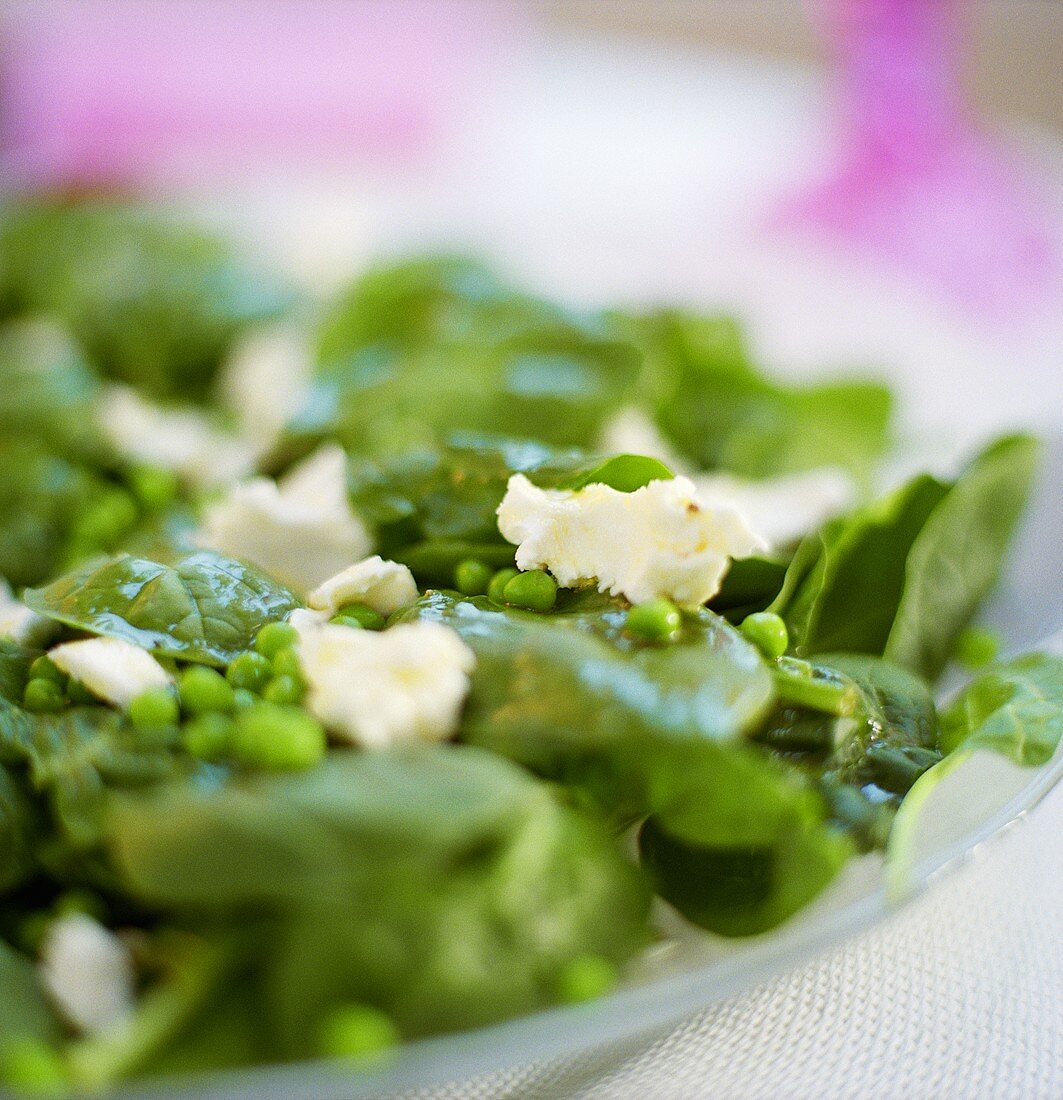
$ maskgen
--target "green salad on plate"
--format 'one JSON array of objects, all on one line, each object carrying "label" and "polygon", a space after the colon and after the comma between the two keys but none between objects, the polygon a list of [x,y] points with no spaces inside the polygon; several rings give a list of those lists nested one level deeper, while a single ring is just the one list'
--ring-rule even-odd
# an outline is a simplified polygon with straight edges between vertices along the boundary
[{"label": "green salad on plate", "polygon": [[[124,202],[10,200],[0,214],[0,1084],[20,1093],[61,1094],[107,1090],[128,1079],[321,1057],[372,1067],[406,1041],[603,996],[660,936],[662,907],[714,937],[762,936],[797,914],[858,855],[886,851],[898,810],[917,781],[978,748],[1033,766],[1050,759],[1063,732],[1063,660],[1046,652],[998,658],[995,638],[974,620],[998,578],[1038,466],[1038,442],[1020,433],[991,440],[950,477],[926,474],[883,488],[880,465],[893,440],[890,390],[860,376],[794,385],[761,371],[733,318],[678,309],[578,311],[526,294],[473,260],[438,255],[373,268],[334,303],[308,302],[204,232]],[[938,678],[959,663],[972,675],[953,702],[939,706]]]}]

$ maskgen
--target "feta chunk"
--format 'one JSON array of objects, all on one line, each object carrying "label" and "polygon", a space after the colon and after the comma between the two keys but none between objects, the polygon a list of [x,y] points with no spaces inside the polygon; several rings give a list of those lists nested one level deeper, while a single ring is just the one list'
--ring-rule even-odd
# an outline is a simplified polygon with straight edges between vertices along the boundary
[{"label": "feta chunk", "polygon": [[308,687],[306,706],[336,737],[371,750],[417,740],[442,741],[455,732],[475,661],[471,651],[452,629],[439,623],[418,622],[399,625],[381,632],[357,630],[341,625],[324,625],[301,632],[298,648],[303,675]]},{"label": "feta chunk", "polygon": [[385,561],[378,554],[345,569],[310,593],[308,601],[311,608],[335,613],[342,606],[355,602],[362,603],[384,616],[414,602],[418,596],[418,590],[412,573],[407,566],[391,561]]},{"label": "feta chunk", "polygon": [[8,583],[0,577],[0,637],[9,639],[19,645],[36,648],[46,645],[59,630],[59,624],[45,616],[40,615],[15,598]]},{"label": "feta chunk", "polygon": [[346,488],[346,457],[341,447],[326,444],[277,482],[261,476],[232,485],[223,497],[206,508],[202,525],[195,537],[198,544],[253,563],[298,592],[306,594],[343,570],[351,562],[364,558],[372,547],[369,533],[349,504]]},{"label": "feta chunk", "polygon": [[146,691],[168,687],[172,682],[170,676],[148,651],[123,639],[104,637],[99,637],[65,643],[50,650],[48,656],[61,671],[80,682],[95,695],[114,706],[126,708],[132,700]]},{"label": "feta chunk", "polygon": [[305,333],[291,325],[276,325],[252,330],[240,340],[223,366],[218,385],[220,398],[236,417],[243,433],[251,440],[257,452],[261,454],[273,444],[288,421],[299,409],[303,401],[312,367],[311,355]]},{"label": "feta chunk", "polygon": [[665,596],[684,606],[699,606],[718,592],[731,558],[749,555],[763,546],[739,512],[726,505],[709,506],[697,496],[694,484],[686,477],[655,481],[629,494],[596,482],[576,491],[539,489],[520,473],[510,477],[504,499],[498,509],[498,523],[502,536],[517,545],[516,562],[520,569],[548,568],[560,585],[568,587],[594,582],[598,588],[636,603]]},{"label": "feta chunk", "polygon": [[702,474],[694,478],[698,493],[707,502],[716,506],[728,504],[739,511],[771,550],[787,547],[818,528],[827,520],[851,507],[856,501],[856,486],[850,475],[838,468],[821,468],[765,480],[743,479],[727,473]]},{"label": "feta chunk", "polygon": [[218,430],[200,413],[191,409],[167,409],[152,404],[128,386],[114,385],[107,389],[100,401],[100,419],[103,433],[118,453],[131,460],[164,468],[199,486],[222,484],[245,475],[253,468],[254,451],[246,441]]},{"label": "feta chunk", "polygon": [[51,923],[42,942],[39,970],[42,986],[61,1015],[78,1031],[85,1034],[96,1034],[110,1030],[128,1018],[134,1007],[134,968],[129,950],[115,934],[86,914],[74,913],[57,919]]}]

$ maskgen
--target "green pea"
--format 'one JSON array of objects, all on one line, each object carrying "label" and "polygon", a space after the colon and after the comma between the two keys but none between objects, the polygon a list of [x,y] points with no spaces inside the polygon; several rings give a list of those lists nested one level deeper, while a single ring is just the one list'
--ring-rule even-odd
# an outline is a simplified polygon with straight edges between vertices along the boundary
[{"label": "green pea", "polygon": [[67,685],[67,695],[71,703],[75,705],[87,705],[99,702],[98,698],[78,680],[70,679]]},{"label": "green pea", "polygon": [[956,659],[969,670],[977,670],[992,662],[1000,651],[1001,639],[997,633],[987,628],[972,626],[963,630],[956,640],[955,651]]},{"label": "green pea", "polygon": [[238,710],[252,705],[258,701],[259,696],[255,693],[245,688],[234,688],[234,708]]},{"label": "green pea", "polygon": [[333,1009],[322,1021],[319,1031],[319,1049],[324,1056],[356,1061],[362,1063],[380,1060],[402,1040],[395,1022],[390,1017],[378,1009],[363,1004],[348,1004]]},{"label": "green pea", "polygon": [[386,618],[375,610],[362,603],[350,603],[338,609],[337,614],[357,620],[366,630],[382,630],[386,624]]},{"label": "green pea", "polygon": [[325,733],[321,725],[310,715],[297,707],[262,702],[237,713],[232,744],[232,754],[236,760],[247,765],[278,770],[292,770],[310,767],[319,762],[325,754],[327,746]]},{"label": "green pea", "polygon": [[233,740],[233,722],[229,717],[215,711],[199,715],[185,724],[182,730],[182,742],[186,751],[193,756],[206,761],[215,761],[228,754]]},{"label": "green pea", "polygon": [[559,1000],[565,1003],[577,1003],[595,999],[605,993],[615,985],[618,979],[617,968],[606,958],[592,954],[583,954],[570,960],[561,971],[557,978],[556,991]]},{"label": "green pea", "polygon": [[774,660],[785,653],[789,643],[786,624],[780,616],[770,612],[757,612],[744,617],[739,630],[768,658]]},{"label": "green pea", "polygon": [[305,694],[306,688],[301,678],[283,674],[272,678],[263,690],[262,697],[269,702],[282,705],[293,705],[299,703]]},{"label": "green pea", "polygon": [[298,634],[294,627],[285,622],[276,622],[268,624],[261,629],[255,639],[254,646],[256,651],[271,659],[281,650],[295,645],[298,640]]},{"label": "green pea", "polygon": [[476,596],[486,594],[493,575],[493,570],[483,562],[475,559],[468,559],[461,562],[456,566],[454,576],[456,589],[467,596]]},{"label": "green pea", "polygon": [[519,575],[519,569],[508,567],[497,571],[490,581],[487,594],[490,599],[497,603],[505,603],[503,593],[508,582]]},{"label": "green pea", "polygon": [[335,625],[345,626],[352,629],[360,630],[364,629],[362,622],[357,618],[342,613],[338,613],[330,618],[330,624]]},{"label": "green pea", "polygon": [[172,692],[163,687],[145,692],[133,699],[129,705],[128,711],[129,717],[135,728],[142,731],[153,730],[177,724],[180,714],[178,700]]},{"label": "green pea", "polygon": [[161,467],[149,466],[137,466],[126,470],[125,479],[136,500],[148,511],[160,511],[176,499],[179,488],[179,480],[174,472]]},{"label": "green pea", "polygon": [[503,591],[504,602],[524,609],[541,612],[549,611],[556,602],[558,587],[553,577],[541,570],[532,570],[519,573],[505,584]]},{"label": "green pea", "polygon": [[232,687],[217,670],[204,666],[195,666],[186,670],[180,678],[179,687],[182,708],[189,714],[196,715],[214,711],[228,713],[235,709],[235,701]]},{"label": "green pea", "polygon": [[66,676],[47,655],[42,655],[33,661],[29,669],[29,678],[51,680],[62,688],[66,683]]},{"label": "green pea", "polygon": [[637,605],[631,608],[627,615],[625,626],[629,632],[641,638],[652,641],[668,641],[676,635],[682,624],[681,613],[674,603],[665,598],[658,598]]},{"label": "green pea", "polygon": [[241,688],[254,692],[260,691],[273,675],[271,660],[259,652],[250,651],[240,654],[230,664],[226,672],[226,678],[233,688]]},{"label": "green pea", "polygon": [[274,676],[285,675],[301,678],[302,672],[298,651],[293,647],[288,647],[277,652],[274,656],[272,662],[272,669]]},{"label": "green pea", "polygon": [[62,689],[54,680],[42,678],[36,678],[28,681],[25,687],[23,697],[23,704],[26,710],[38,713],[52,713],[60,711],[65,707],[67,701]]},{"label": "green pea", "polygon": [[59,1053],[45,1042],[29,1038],[5,1038],[0,1048],[0,1082],[18,1096],[63,1097],[70,1095],[72,1086],[68,1079],[64,1063]]}]

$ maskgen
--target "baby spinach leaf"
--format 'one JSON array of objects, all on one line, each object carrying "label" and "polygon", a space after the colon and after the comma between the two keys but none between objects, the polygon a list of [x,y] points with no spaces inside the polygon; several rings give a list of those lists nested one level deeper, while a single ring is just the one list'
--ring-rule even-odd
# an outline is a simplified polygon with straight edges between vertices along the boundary
[{"label": "baby spinach leaf", "polygon": [[994,582],[1029,488],[1036,448],[1030,437],[1016,436],[999,439],[976,458],[951,486],[922,475],[878,502],[831,521],[801,544],[791,563],[781,590],[769,609],[785,617],[794,651],[802,656],[832,651],[883,655],[931,679],[940,672],[958,636]]},{"label": "baby spinach leaf", "polygon": [[77,519],[104,490],[102,481],[85,466],[57,455],[27,436],[0,434],[0,573],[15,587],[37,583],[55,573],[63,564]]},{"label": "baby spinach leaf", "polygon": [[99,381],[72,340],[59,326],[40,319],[23,319],[9,322],[0,327],[0,426],[6,435],[29,437],[55,454],[68,458],[99,458],[105,449],[95,412],[95,404],[100,392]]},{"label": "baby spinach leaf", "polygon": [[539,440],[556,446],[593,444],[606,418],[628,398],[638,376],[639,355],[632,346],[615,338],[600,321],[573,314],[505,287],[490,273],[466,260],[446,258],[403,264],[369,273],[325,320],[320,343],[322,367],[302,411],[291,421],[286,449],[294,455],[324,438],[335,438],[352,452],[380,456],[435,443],[454,431],[486,431]]},{"label": "baby spinach leaf", "polygon": [[643,645],[623,634],[625,613],[616,602],[596,594],[561,602],[557,613],[546,615],[501,608],[482,597],[470,600],[436,591],[399,614],[402,620],[425,619],[443,622],[455,629],[478,655],[462,730],[463,739],[516,760],[541,774],[570,783],[617,816],[629,819],[647,811],[660,757],[683,746],[720,742],[740,743],[744,732],[757,723],[771,703],[773,683],[758,653],[743,637],[709,611],[688,618],[679,640],[666,646]]},{"label": "baby spinach leaf", "polygon": [[1008,756],[1019,764],[1036,765],[1045,763],[1055,752],[1063,735],[1063,658],[1049,654],[1033,653],[995,665],[970,683],[944,712],[942,720],[942,747],[949,753],[961,748],[989,748]]},{"label": "baby spinach leaf", "polygon": [[620,454],[595,463],[589,470],[579,471],[571,477],[560,482],[557,487],[570,490],[577,490],[593,483],[600,483],[622,492],[633,492],[655,480],[671,480],[674,476],[665,464],[655,458],[632,454]]},{"label": "baby spinach leaf", "polygon": [[951,655],[957,638],[998,579],[1004,558],[1025,504],[1034,476],[1040,447],[1030,436],[1015,435],[1001,438],[985,449],[968,467],[928,519],[914,541],[906,558],[904,587],[885,648],[886,657],[933,678],[939,673]]},{"label": "baby spinach leaf", "polygon": [[72,202],[31,200],[7,206],[0,231],[0,297],[12,311],[44,312],[62,320],[106,375],[126,382],[157,398],[206,399],[215,373],[234,336],[246,325],[276,315],[288,305],[289,297],[269,281],[247,270],[220,239],[149,213],[145,208],[114,200],[90,199]]},{"label": "baby spinach leaf", "polygon": [[283,618],[299,603],[293,594],[251,567],[208,551],[197,551],[170,565],[125,555],[90,563],[40,589],[27,590],[25,600],[33,609],[75,629],[95,634],[121,638],[164,656],[212,665],[224,666],[252,644],[259,629],[268,622]]},{"label": "baby spinach leaf", "polygon": [[754,557],[733,560],[723,580],[720,590],[709,603],[711,609],[724,615],[731,621],[740,622],[746,615],[765,609],[779,594],[787,574],[788,564],[782,560]]},{"label": "baby spinach leaf", "polygon": [[929,476],[920,476],[882,500],[857,511],[851,516],[832,520],[802,544],[791,563],[782,590],[769,609],[785,617],[793,651],[801,656],[830,651],[881,654],[886,645],[904,585],[907,553],[935,506],[945,497],[948,488]]},{"label": "baby spinach leaf", "polygon": [[620,962],[643,942],[647,899],[644,887],[610,840],[587,821],[559,805],[545,787],[499,758],[467,747],[424,747],[381,754],[338,753],[306,774],[241,778],[213,791],[184,785],[114,801],[108,821],[108,846],[121,880],[134,897],[163,910],[225,915],[252,912],[270,924],[253,968],[265,985],[263,1007],[278,1048],[291,1055],[309,1053],[320,1016],[332,1005],[358,999],[392,1014],[406,1034],[471,1026],[550,1002],[558,974],[576,956],[590,952]]},{"label": "baby spinach leaf", "polygon": [[621,321],[646,354],[644,384],[655,404],[657,421],[667,438],[700,467],[728,469],[747,477],[768,477],[827,465],[842,466],[863,480],[886,448],[892,401],[889,390],[877,382],[859,379],[789,386],[766,379],[754,367],[734,318],[701,316],[670,310]]},{"label": "baby spinach leaf", "polygon": [[45,1001],[33,961],[18,952],[0,939],[0,1056],[7,1041],[28,1040],[51,1042],[59,1038],[58,1023]]}]

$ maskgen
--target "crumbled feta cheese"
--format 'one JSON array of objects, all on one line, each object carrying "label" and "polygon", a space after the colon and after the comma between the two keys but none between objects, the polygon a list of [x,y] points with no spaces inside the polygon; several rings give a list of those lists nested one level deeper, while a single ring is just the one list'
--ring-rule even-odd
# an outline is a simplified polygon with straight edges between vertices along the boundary
[{"label": "crumbled feta cheese", "polygon": [[652,457],[666,465],[675,474],[687,474],[691,466],[675,450],[651,418],[640,408],[631,406],[619,410],[602,428],[598,449],[604,454],[631,454]]},{"label": "crumbled feta cheese", "polygon": [[246,441],[219,431],[200,413],[191,409],[167,409],[153,405],[128,386],[115,385],[108,388],[100,402],[101,427],[112,446],[123,456],[134,461],[167,469],[195,484],[203,486],[222,484],[245,475],[253,468],[254,451]]},{"label": "crumbled feta cheese", "polygon": [[385,561],[378,554],[345,569],[310,593],[308,601],[311,608],[333,612],[342,606],[355,602],[362,603],[383,615],[387,615],[415,601],[418,595],[418,589],[412,573],[407,566],[391,561]]},{"label": "crumbled feta cheese", "polygon": [[59,624],[45,616],[39,615],[13,596],[11,589],[5,580],[0,577],[0,637],[6,638],[20,645],[30,647],[43,647],[58,632]]},{"label": "crumbled feta cheese", "polygon": [[560,585],[568,588],[596,581],[598,588],[636,603],[665,596],[686,607],[702,604],[718,591],[732,557],[746,556],[762,546],[739,513],[727,505],[710,506],[697,497],[693,483],[685,477],[654,481],[630,494],[596,482],[576,491],[539,489],[520,473],[511,477],[498,513],[499,530],[508,541],[517,545],[516,562],[520,569],[548,568]]},{"label": "crumbled feta cheese", "polygon": [[252,330],[237,344],[224,366],[218,383],[221,399],[237,418],[243,432],[261,454],[272,445],[285,425],[302,405],[311,371],[312,361],[305,333],[291,325],[276,325]]},{"label": "crumbled feta cheese", "polygon": [[369,748],[381,748],[418,739],[441,742],[455,731],[476,659],[454,630],[439,623],[418,622],[398,625],[382,632],[357,630],[341,625],[325,625],[302,632],[298,645],[301,667],[308,687],[306,706],[336,737]]},{"label": "crumbled feta cheese", "polygon": [[99,698],[117,707],[126,708],[134,698],[147,691],[169,686],[172,681],[170,676],[149,652],[123,639],[104,637],[96,637],[62,644],[50,650],[48,656],[60,670],[78,681]]},{"label": "crumbled feta cheese", "polygon": [[134,1006],[134,968],[129,950],[115,934],[86,914],[74,913],[57,919],[50,924],[42,941],[39,969],[42,986],[62,1016],[80,1033],[95,1034],[112,1029],[130,1015]]},{"label": "crumbled feta cheese", "polygon": [[751,480],[724,473],[703,474],[693,478],[700,497],[714,505],[728,504],[739,511],[771,550],[791,545],[818,528],[827,520],[851,507],[856,498],[856,486],[850,475],[838,468],[822,468],[766,480]]},{"label": "crumbled feta cheese", "polygon": [[364,558],[371,548],[370,535],[349,504],[346,488],[346,457],[341,447],[326,444],[277,482],[261,476],[233,485],[222,498],[207,507],[202,526],[196,534],[197,544],[249,561],[302,594],[313,589],[343,570],[351,562]]}]

